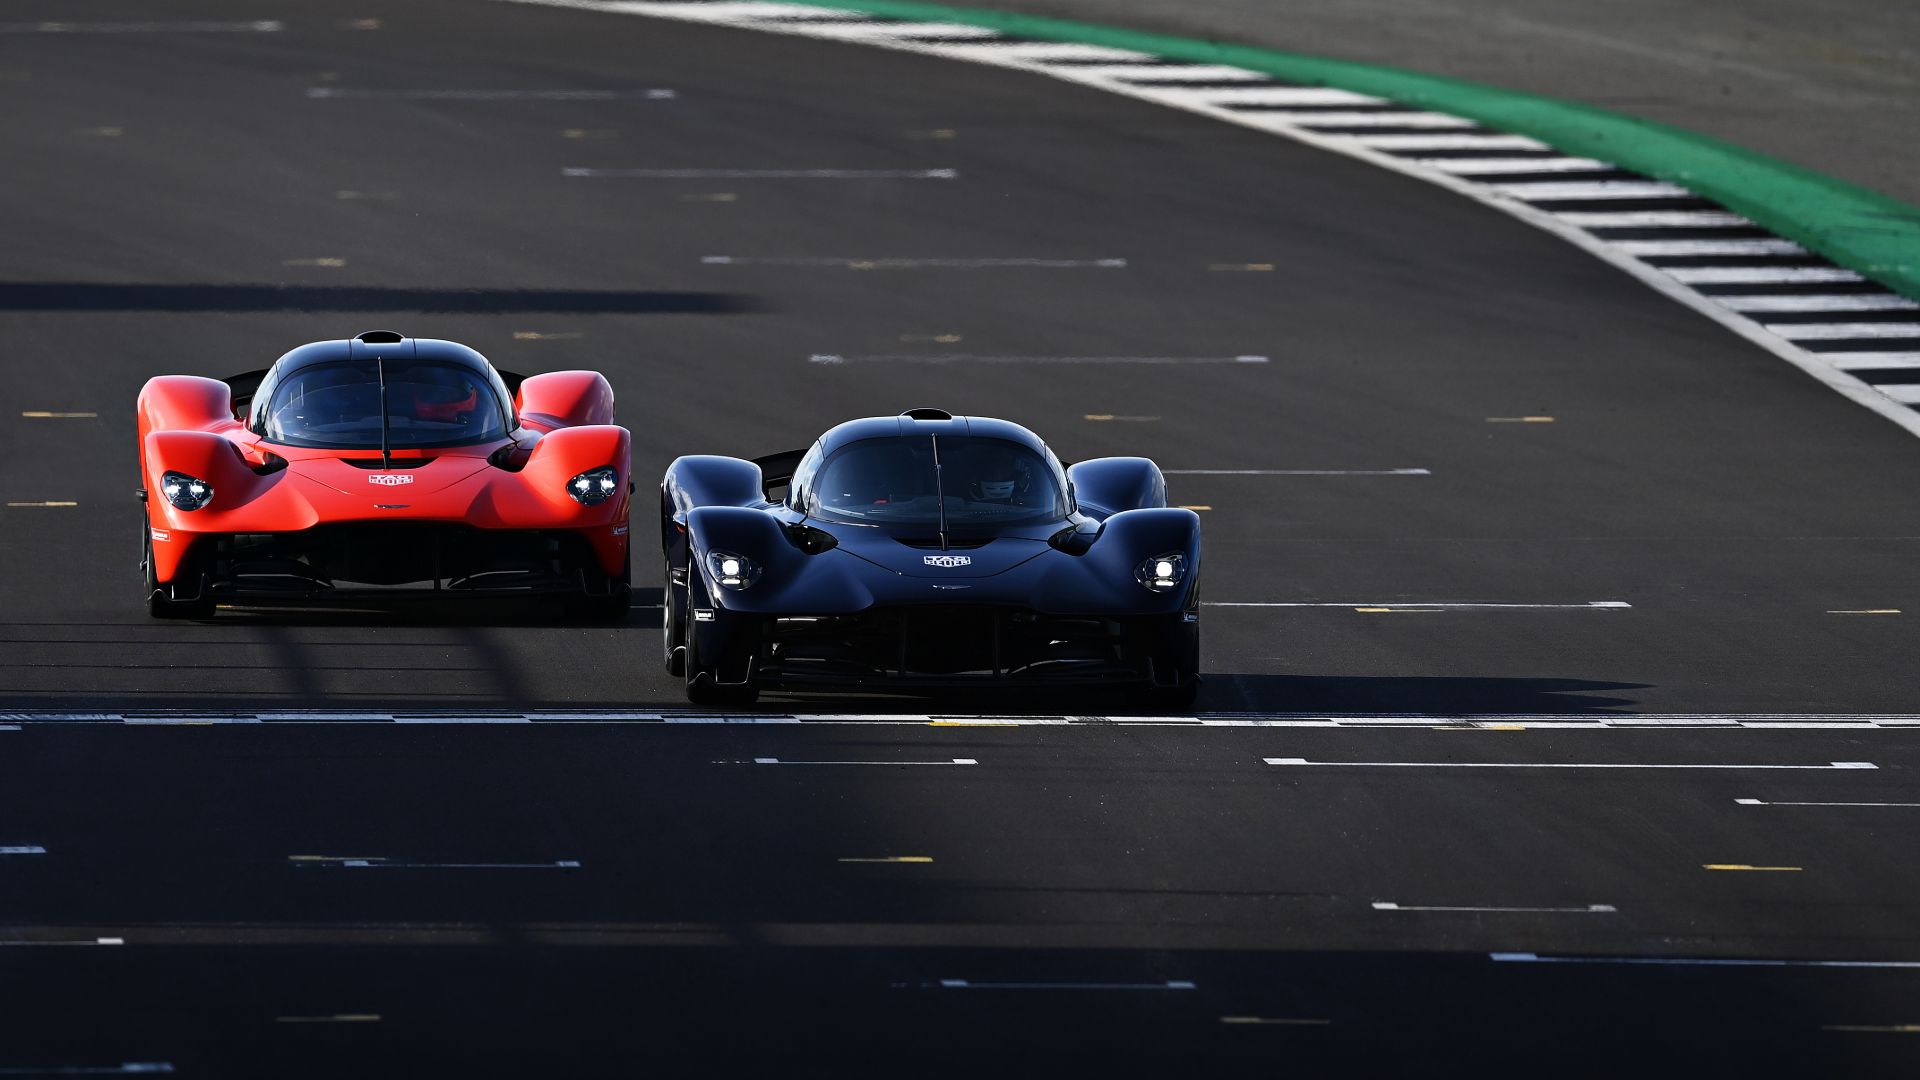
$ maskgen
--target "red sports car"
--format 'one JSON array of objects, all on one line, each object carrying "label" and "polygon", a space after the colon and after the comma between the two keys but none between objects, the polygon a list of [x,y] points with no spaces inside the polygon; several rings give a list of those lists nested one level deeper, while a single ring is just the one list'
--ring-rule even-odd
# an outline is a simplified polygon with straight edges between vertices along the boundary
[{"label": "red sports car", "polygon": [[185,375],[156,376],[142,388],[137,407],[145,513],[143,568],[149,612],[156,617],[209,617],[218,602],[556,594],[584,614],[618,620],[629,610],[630,433],[614,423],[614,397],[606,378],[593,371],[560,371],[525,378],[498,371],[479,353],[461,344],[379,331],[294,348],[267,369],[221,380]]}]

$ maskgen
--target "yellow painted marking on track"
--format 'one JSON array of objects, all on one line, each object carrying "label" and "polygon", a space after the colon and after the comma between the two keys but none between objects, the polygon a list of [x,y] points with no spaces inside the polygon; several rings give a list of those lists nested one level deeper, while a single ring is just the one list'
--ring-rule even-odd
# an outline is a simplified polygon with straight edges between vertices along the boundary
[{"label": "yellow painted marking on track", "polygon": [[1826,611],[1827,614],[1846,615],[1896,615],[1902,613],[1901,609],[1838,609]]},{"label": "yellow painted marking on track", "polygon": [[1912,1034],[1920,1034],[1920,1024],[1895,1024],[1891,1025],[1822,1025],[1822,1030],[1840,1032],[1889,1033]]},{"label": "yellow painted marking on track", "polygon": [[378,30],[382,28],[382,20],[375,18],[361,18],[344,20],[337,24],[340,29],[362,31]]},{"label": "yellow painted marking on track", "polygon": [[1083,418],[1088,421],[1101,422],[1158,422],[1162,419],[1160,416],[1148,415],[1090,414],[1083,414]]},{"label": "yellow painted marking on track", "polygon": [[584,333],[580,332],[515,331],[512,336],[514,340],[530,341],[551,340],[578,340],[584,338]]},{"label": "yellow painted marking on track", "polygon": [[1208,265],[1208,270],[1212,272],[1271,272],[1276,268],[1274,263],[1216,263]]},{"label": "yellow painted marking on track", "polygon": [[124,127],[108,125],[104,126],[85,127],[73,129],[76,135],[95,137],[121,137],[124,133]]},{"label": "yellow painted marking on track", "polygon": [[331,257],[309,257],[282,260],[281,265],[288,267],[313,267],[336,268],[343,267],[347,264],[345,258]]},{"label": "yellow painted marking on track", "polygon": [[678,197],[680,201],[720,203],[732,203],[738,201],[738,193],[726,192],[706,193],[683,194]]},{"label": "yellow painted marking on track", "polygon": [[337,199],[345,201],[376,201],[385,202],[398,201],[401,197],[399,193],[390,191],[337,190],[335,194]]},{"label": "yellow painted marking on track", "polygon": [[836,860],[841,863],[912,864],[931,864],[935,860],[929,856],[891,856],[889,857],[844,857]]},{"label": "yellow painted marking on track", "polygon": [[591,129],[569,128],[562,129],[560,133],[563,138],[579,140],[598,139],[610,139],[619,137],[619,129]]},{"label": "yellow painted marking on track", "polygon": [[1434,608],[1367,607],[1357,607],[1353,609],[1357,613],[1380,614],[1421,613],[1441,613],[1442,609]]},{"label": "yellow painted marking on track", "polygon": [[1702,864],[1703,868],[1710,871],[1739,871],[1762,872],[1800,872],[1804,868],[1796,866],[1766,866],[1743,864]]},{"label": "yellow painted marking on track", "polygon": [[1333,1021],[1323,1018],[1291,1018],[1230,1015],[1220,1017],[1219,1022],[1223,1024],[1244,1025],[1311,1026],[1329,1026]]},{"label": "yellow painted marking on track", "polygon": [[33,410],[28,410],[21,413],[22,418],[41,419],[66,419],[97,418],[98,414],[94,412],[68,412]]},{"label": "yellow painted marking on track", "polygon": [[307,1016],[295,1015],[275,1017],[275,1022],[280,1023],[367,1023],[382,1022],[381,1014],[365,1014],[340,1014]]},{"label": "yellow painted marking on track", "polygon": [[1197,512],[1207,512],[1213,509],[1212,505],[1200,504],[1182,504],[1179,508]]},{"label": "yellow painted marking on track", "polygon": [[1510,417],[1486,417],[1486,423],[1555,423],[1555,418],[1551,416],[1512,416]]},{"label": "yellow painted marking on track", "polygon": [[78,505],[75,501],[46,500],[42,501],[11,501],[6,504],[8,508],[61,508],[74,507]]},{"label": "yellow painted marking on track", "polygon": [[897,339],[904,343],[914,343],[927,342],[943,344],[954,344],[963,340],[962,335],[955,333],[943,333],[939,334],[900,334]]},{"label": "yellow painted marking on track", "polygon": [[1003,727],[1018,726],[1020,722],[1012,720],[934,720],[928,722],[927,726],[942,727]]},{"label": "yellow painted marking on track", "polygon": [[1526,725],[1517,724],[1482,723],[1469,722],[1456,724],[1435,725],[1430,730],[1443,731],[1487,731],[1510,732],[1527,730]]}]

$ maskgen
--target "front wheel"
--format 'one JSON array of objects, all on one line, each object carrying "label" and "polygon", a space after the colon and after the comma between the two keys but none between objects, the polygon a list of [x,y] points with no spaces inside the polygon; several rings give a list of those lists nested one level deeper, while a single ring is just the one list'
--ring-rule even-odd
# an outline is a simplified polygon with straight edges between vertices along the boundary
[{"label": "front wheel", "polygon": [[665,669],[670,676],[685,678],[686,670],[686,615],[689,591],[683,582],[675,582],[670,561],[665,566],[662,593],[662,625]]}]

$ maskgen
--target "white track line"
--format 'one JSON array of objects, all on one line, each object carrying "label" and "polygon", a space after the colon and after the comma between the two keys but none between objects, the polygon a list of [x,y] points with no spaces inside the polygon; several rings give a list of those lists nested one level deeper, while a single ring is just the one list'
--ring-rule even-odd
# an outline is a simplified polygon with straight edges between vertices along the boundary
[{"label": "white track line", "polygon": [[1622,610],[1631,608],[1631,604],[1624,601],[1599,601],[1579,603],[1496,603],[1474,602],[1415,602],[1411,601],[1370,603],[1362,602],[1243,602],[1205,601],[1202,606],[1246,608],[1344,608],[1478,610],[1529,610],[1533,609],[1556,610]]},{"label": "white track line", "polygon": [[1266,75],[1245,69],[1218,65],[1115,64],[1111,65],[1088,65],[1060,71],[1062,75],[1071,74],[1081,79],[1098,80],[1116,80],[1146,87],[1170,81],[1241,81],[1256,83],[1269,81]]},{"label": "white track line", "polygon": [[984,28],[959,24],[917,23],[904,25],[896,23],[878,22],[871,23],[853,22],[826,24],[802,24],[797,31],[808,36],[858,41],[871,38],[885,38],[910,42],[918,38],[974,38],[993,42],[1004,37],[999,32]]},{"label": "white track line", "polygon": [[1737,238],[1731,239],[1623,240],[1614,241],[1615,245],[1627,253],[1642,257],[1707,256],[1735,256],[1744,255],[1773,256],[1809,256],[1809,252],[1798,244],[1779,238]]},{"label": "white track line", "polygon": [[1555,213],[1554,217],[1563,222],[1583,229],[1667,227],[1684,228],[1757,227],[1753,222],[1739,215],[1717,210],[1690,210],[1686,211],[1628,211],[1614,212],[1592,211],[1572,211]]},{"label": "white track line", "polygon": [[98,937],[84,940],[8,940],[0,941],[0,947],[109,947],[122,946],[126,943],[122,937]]},{"label": "white track line", "polygon": [[1696,267],[1667,269],[1665,273],[1676,281],[1686,284],[1795,284],[1861,282],[1866,280],[1856,272],[1835,267],[1783,267],[1754,266],[1750,267]]},{"label": "white track line", "polygon": [[785,760],[777,758],[755,758],[750,761],[715,760],[712,764],[740,764],[806,766],[972,766],[980,764],[976,758],[955,758],[942,761],[872,761],[850,760]]},{"label": "white track line", "polygon": [[1390,104],[1384,99],[1337,89],[1276,85],[1226,88],[1147,87],[1155,97],[1170,103],[1182,104],[1195,103],[1225,106],[1239,104],[1290,106],[1369,106]]},{"label": "white track line", "polygon": [[1903,404],[1912,405],[1920,404],[1920,384],[1883,384],[1876,387],[1880,392],[1892,400]]},{"label": "white track line", "polygon": [[1163,475],[1259,476],[1431,476],[1431,470],[1424,468],[1391,468],[1387,469],[1163,469]]},{"label": "white track line", "polygon": [[111,1076],[172,1074],[176,1070],[170,1062],[129,1062],[110,1066],[89,1066],[77,1065],[55,1066],[0,1066],[0,1076],[27,1076],[36,1077],[59,1076]]},{"label": "white track line", "polygon": [[1483,134],[1462,134],[1415,135],[1409,134],[1336,136],[1323,136],[1346,140],[1372,150],[1387,151],[1491,150],[1552,150],[1548,144],[1523,136],[1493,133]]},{"label": "white track line", "polygon": [[1766,801],[1748,798],[1735,798],[1735,803],[1741,805],[1764,806],[1830,807],[1913,808],[1920,808],[1920,803],[1880,802],[1819,802],[1797,801]]},{"label": "white track line", "polygon": [[582,864],[577,859],[538,863],[458,863],[436,862],[404,862],[370,858],[366,859],[329,859],[291,860],[289,865],[302,868],[333,869],[436,869],[463,870],[521,870],[580,869]]},{"label": "white track line", "polygon": [[1696,198],[1693,192],[1677,185],[1659,181],[1616,180],[1612,181],[1520,183],[1492,184],[1490,188],[1527,201],[1608,200],[1663,198]]},{"label": "white track line", "polygon": [[1583,957],[1579,956],[1545,956],[1529,952],[1492,952],[1487,955],[1495,962],[1558,964],[1681,966],[1848,968],[1869,969],[1920,969],[1920,961],[1816,960],[1798,959],[1726,958],[1608,956]]},{"label": "white track line", "polygon": [[1891,294],[1860,294],[1835,293],[1764,296],[1721,296],[1714,298],[1724,306],[1747,313],[1759,313],[1763,322],[1765,313],[1844,312],[1896,310],[1920,310],[1920,302]]},{"label": "white track line", "polygon": [[1255,355],[1210,357],[1139,356],[1007,356],[969,354],[878,354],[864,355],[812,354],[808,362],[823,365],[835,365],[865,363],[889,363],[939,365],[958,364],[1037,365],[1244,365],[1269,363],[1269,357]]},{"label": "white track line", "polygon": [[1263,110],[1238,113],[1248,118],[1248,126],[1267,128],[1280,125],[1310,130],[1326,127],[1351,128],[1420,128],[1440,130],[1476,127],[1474,122],[1457,117],[1429,112],[1344,112]]},{"label": "white track line", "polygon": [[1066,259],[1023,257],[946,258],[787,256],[769,257],[711,255],[702,257],[702,264],[717,265],[865,269],[991,269],[1014,268],[1065,269],[1119,269],[1128,267],[1127,259],[1121,258]]},{"label": "white track line", "polygon": [[1376,911],[1459,913],[1542,913],[1565,914],[1607,914],[1618,913],[1614,905],[1596,904],[1568,907],[1406,905],[1392,902],[1374,901],[1371,906]]},{"label": "white track line", "polygon": [[1855,352],[1831,354],[1835,365],[1848,371],[1920,367],[1920,352]]},{"label": "white track line", "polygon": [[165,22],[69,22],[53,21],[0,23],[0,34],[128,34],[151,33],[273,33],[285,30],[285,24],[275,19],[238,22],[201,21]]},{"label": "white track line", "polygon": [[918,714],[795,714],[601,710],[537,712],[510,716],[310,710],[271,710],[241,715],[82,713],[10,713],[7,717],[49,727],[109,724],[128,726],[213,726],[234,724],[487,726],[501,724],[557,728],[579,725],[646,724],[700,726],[729,725],[1086,727],[1090,726],[1410,729],[1438,727],[1597,731],[1698,730],[1920,730],[1920,714],[1677,713],[1659,714],[1604,713],[1554,714],[1391,712],[1314,713],[1310,712],[1246,712],[1166,716]]},{"label": "white track line", "polygon": [[462,101],[598,101],[621,100],[668,100],[676,98],[678,92],[669,89],[619,90],[573,89],[510,90],[498,89],[430,89],[380,90],[313,87],[305,91],[308,98],[318,100],[439,100]]},{"label": "white track line", "polygon": [[1617,169],[1618,165],[1593,159],[1568,157],[1536,157],[1532,158],[1425,158],[1415,159],[1421,164],[1449,174],[1465,176],[1517,173],[1535,173],[1546,174]]},{"label": "white track line", "polygon": [[1055,991],[1189,991],[1197,988],[1197,984],[1188,980],[1170,980],[1162,982],[1134,983],[1062,982],[978,982],[962,979],[941,979],[936,982],[920,984],[924,987],[945,990],[1008,990],[1021,991],[1032,990]]},{"label": "white track line", "polygon": [[1004,61],[1046,62],[1051,61],[1110,61],[1115,63],[1149,61],[1158,59],[1148,54],[1102,46],[1068,43],[1038,42],[1012,42],[1001,44],[957,44],[940,48],[938,52],[949,55]]},{"label": "white track line", "polygon": [[15,855],[25,855],[46,854],[46,850],[43,846],[33,845],[18,845],[16,846],[0,846],[0,856]]},{"label": "white track line", "polygon": [[1782,770],[1805,771],[1872,770],[1878,767],[1870,762],[1834,762],[1824,765],[1735,764],[1582,763],[1559,762],[1341,762],[1313,761],[1302,758],[1263,758],[1265,765],[1286,767],[1387,768],[1560,769],[1709,770]]},{"label": "white track line", "polygon": [[824,179],[847,180],[896,179],[903,180],[953,180],[959,176],[957,169],[841,169],[833,168],[799,169],[691,168],[601,168],[569,167],[562,170],[564,176],[574,178],[659,179]]},{"label": "white track line", "polygon": [[1770,328],[1782,336],[1794,340],[1838,340],[1862,338],[1920,338],[1920,327],[1910,322],[1882,323],[1773,324]]}]

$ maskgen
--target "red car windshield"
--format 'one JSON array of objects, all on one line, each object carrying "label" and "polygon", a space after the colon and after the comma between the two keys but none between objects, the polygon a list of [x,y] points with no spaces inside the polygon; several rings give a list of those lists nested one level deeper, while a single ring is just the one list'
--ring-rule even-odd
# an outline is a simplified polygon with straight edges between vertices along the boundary
[{"label": "red car windshield", "polygon": [[279,383],[267,410],[262,435],[267,440],[291,445],[347,449],[432,448],[496,441],[507,437],[506,411],[486,378],[460,365],[439,362],[388,359],[320,364],[298,370]]}]

